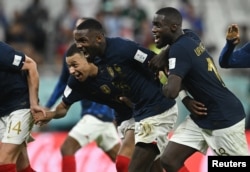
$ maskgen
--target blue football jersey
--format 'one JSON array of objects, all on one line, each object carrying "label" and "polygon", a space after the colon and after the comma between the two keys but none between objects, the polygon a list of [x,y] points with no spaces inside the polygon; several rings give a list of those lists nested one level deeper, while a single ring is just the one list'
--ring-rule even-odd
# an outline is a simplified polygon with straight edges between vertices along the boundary
[{"label": "blue football jersey", "polygon": [[202,128],[209,129],[218,129],[227,127],[232,125],[243,119],[245,116],[245,114],[243,106],[239,99],[228,89],[220,76],[218,72],[211,56],[207,51],[195,33],[190,31],[183,35],[170,47],[169,56],[169,71],[170,75],[173,74],[180,76],[183,80],[184,85],[195,100],[199,101],[205,104],[208,110],[206,116],[198,116],[191,114],[191,117],[197,125],[198,125]]},{"label": "blue football jersey", "polygon": [[0,98],[0,115],[1,117],[7,115],[13,111],[20,109],[29,108],[30,108],[29,95],[28,85],[27,80],[27,74],[26,72],[21,70],[22,67],[25,60],[25,55],[22,53],[15,50],[7,44],[0,41],[0,81],[1,79],[0,86],[1,93]]}]

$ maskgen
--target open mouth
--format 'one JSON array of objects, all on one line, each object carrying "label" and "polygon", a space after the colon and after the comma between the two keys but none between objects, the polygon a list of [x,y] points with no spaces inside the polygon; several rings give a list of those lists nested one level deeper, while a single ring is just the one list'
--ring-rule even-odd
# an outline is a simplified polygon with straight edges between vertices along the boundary
[{"label": "open mouth", "polygon": [[81,77],[81,74],[79,73],[75,73],[74,76],[78,81]]},{"label": "open mouth", "polygon": [[160,39],[159,36],[155,35],[153,35],[154,37],[154,41],[156,44],[159,43]]}]

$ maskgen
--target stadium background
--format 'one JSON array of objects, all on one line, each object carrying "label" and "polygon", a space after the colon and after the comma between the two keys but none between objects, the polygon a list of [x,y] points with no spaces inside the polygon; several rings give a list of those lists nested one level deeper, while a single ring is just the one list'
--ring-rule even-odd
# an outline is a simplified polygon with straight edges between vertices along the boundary
[{"label": "stadium background", "polygon": [[[210,49],[216,64],[218,67],[218,59],[219,53],[225,42],[225,34],[228,24],[235,23],[243,27],[247,28],[241,40],[249,40],[250,25],[249,21],[250,11],[250,0],[211,0],[207,1],[199,0],[191,0],[189,1],[194,8],[195,17],[200,18],[203,25],[202,34],[203,41]],[[35,54],[39,53],[39,58],[36,58],[40,74],[40,92],[39,92],[41,104],[44,105],[52,92],[59,76],[61,67],[62,58],[56,49],[55,38],[59,31],[54,26],[57,21],[64,21],[62,18],[65,14],[71,12],[66,9],[67,0],[41,0],[39,4],[46,9],[48,16],[46,21],[41,24],[45,31],[46,36],[45,47],[42,52],[34,50]],[[29,153],[31,157],[32,164],[38,172],[49,172],[60,171],[60,160],[59,147],[65,137],[67,132],[80,118],[80,106],[77,102],[71,108],[68,114],[65,118],[51,121],[47,126],[40,128],[34,126],[34,132],[36,141],[29,145]],[[250,109],[250,69],[222,69],[218,68],[228,88],[232,90],[240,99],[243,103],[246,112],[249,117]],[[78,161],[78,171],[89,172],[99,171],[101,167],[103,172],[114,172],[114,166],[106,156],[96,147],[95,143],[91,143],[90,145],[77,153]],[[105,13],[107,18],[114,14],[114,10],[118,8],[121,9],[126,8],[129,4],[129,0],[71,0],[78,17],[86,16],[93,17],[102,9]],[[17,13],[23,13],[29,7],[32,0],[0,0],[0,40],[5,41],[5,32],[11,25],[15,19]],[[171,6],[182,9],[184,0],[137,0],[138,6],[147,13],[148,27],[150,29],[150,22],[155,11],[160,8],[166,6]],[[188,161],[196,163],[188,163],[194,165],[195,171],[204,171],[206,164],[203,156],[196,155]],[[179,105],[180,116],[176,127],[183,119],[188,114],[186,110],[177,98]],[[192,28],[193,26],[188,19],[184,23],[184,28]],[[9,24],[5,29],[3,22],[1,22],[4,17]],[[202,161],[202,169],[197,165],[198,161]],[[33,52],[28,51],[27,54],[33,58]],[[248,132],[248,140],[250,144],[250,136]],[[96,162],[98,162],[98,169],[94,169],[97,167]],[[125,26],[129,28],[129,23]],[[135,37],[128,37],[132,39]]]}]

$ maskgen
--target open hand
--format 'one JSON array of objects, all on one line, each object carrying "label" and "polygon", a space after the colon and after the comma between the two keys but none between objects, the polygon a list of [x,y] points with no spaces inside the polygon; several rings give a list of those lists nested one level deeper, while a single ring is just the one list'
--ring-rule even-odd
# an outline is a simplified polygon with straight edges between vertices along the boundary
[{"label": "open hand", "polygon": [[233,23],[230,27],[229,25],[226,35],[226,39],[229,40],[234,40],[233,44],[237,45],[240,41],[239,29],[238,25],[234,24]]},{"label": "open hand", "polygon": [[204,104],[195,100],[188,96],[186,97],[182,100],[183,103],[186,107],[192,114],[199,115],[207,115],[207,109]]}]

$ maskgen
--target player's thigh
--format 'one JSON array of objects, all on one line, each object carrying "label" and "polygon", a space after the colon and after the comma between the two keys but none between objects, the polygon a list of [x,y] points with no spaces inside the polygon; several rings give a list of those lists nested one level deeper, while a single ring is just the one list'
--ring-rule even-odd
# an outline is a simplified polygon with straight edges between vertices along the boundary
[{"label": "player's thigh", "polygon": [[110,157],[113,162],[115,162],[117,155],[121,145],[120,142],[116,144],[112,147],[113,148],[107,151],[106,150],[106,154]]},{"label": "player's thigh", "polygon": [[16,163],[16,162],[21,151],[21,145],[18,145],[10,143],[2,143],[0,149],[1,154],[0,158],[0,162],[11,163]]},{"label": "player's thigh", "polygon": [[23,145],[24,145],[28,142],[31,137],[30,135],[33,124],[33,120],[29,109],[20,109],[22,110],[18,110],[14,111],[9,115],[5,117],[2,117],[0,121],[1,125],[0,131],[1,131],[0,135],[2,144],[1,142],[0,150],[1,154],[0,159],[1,162],[9,162],[16,163],[17,160],[19,155],[22,151]]},{"label": "player's thigh", "polygon": [[5,127],[3,128],[1,128],[1,132],[3,132],[1,139],[2,143],[22,144],[24,142],[28,142],[30,138],[31,130],[33,126],[33,119],[29,109],[22,109],[14,111],[11,114],[5,117],[1,118],[1,123],[3,123]]},{"label": "player's thigh", "polygon": [[248,146],[245,133],[245,118],[232,126],[223,129],[213,130],[213,132],[203,132],[205,138],[212,150],[218,155],[224,156],[228,155],[233,156],[237,155],[240,156],[245,155],[249,155],[248,150]]},{"label": "player's thigh", "polygon": [[[121,140],[120,139],[116,128],[113,122],[104,122],[103,121],[102,126],[98,126],[100,127],[100,134],[95,140],[98,146],[106,152],[112,149],[115,150],[114,147],[120,145]],[[118,150],[116,153],[117,154]]]},{"label": "player's thigh", "polygon": [[[190,117],[191,116],[187,116],[185,120],[174,130],[173,134],[170,139],[170,141],[177,143],[184,146],[192,148],[198,151],[199,151],[205,155],[208,149],[208,145],[203,135],[203,129],[200,128]],[[171,150],[168,150],[174,153],[173,151],[177,151],[176,155],[177,153],[178,155],[178,149],[173,149],[169,148],[169,144],[168,143],[167,148]]]},{"label": "player's thigh", "polygon": [[160,153],[159,152],[158,148],[155,144],[149,143],[143,143],[141,142],[136,144],[132,157],[129,168],[129,171],[144,172],[151,168],[156,156]]},{"label": "player's thigh", "polygon": [[91,115],[84,115],[81,120],[79,120],[77,124],[71,129],[68,135],[71,137],[68,142],[74,141],[72,139],[72,138],[79,143],[82,147],[95,140],[101,133],[102,130],[103,132],[102,126],[102,122],[98,119],[94,117]]}]

